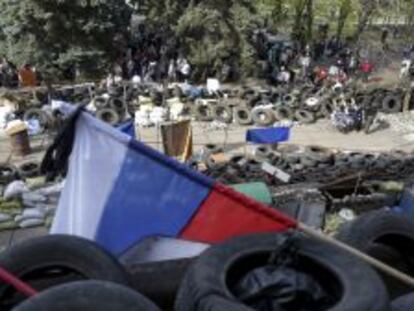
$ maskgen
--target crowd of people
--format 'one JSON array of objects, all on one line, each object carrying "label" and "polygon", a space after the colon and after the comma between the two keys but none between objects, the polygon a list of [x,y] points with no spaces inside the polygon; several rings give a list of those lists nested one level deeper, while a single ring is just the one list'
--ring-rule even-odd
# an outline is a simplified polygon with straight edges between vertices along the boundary
[{"label": "crowd of people", "polygon": [[[311,82],[318,85],[330,82],[345,82],[351,77],[360,77],[367,82],[374,69],[375,62],[366,50],[357,49],[347,40],[341,41],[334,37],[328,39],[316,40],[312,44],[302,45],[297,41],[288,39],[280,40],[268,39],[269,33],[258,31],[252,40],[260,60],[265,60],[264,77],[273,85],[292,85],[296,83]],[[179,39],[169,36],[164,30],[151,31],[142,23],[133,34],[130,42],[126,43],[126,52],[119,56],[115,63],[111,65],[106,78],[106,82],[109,86],[124,81],[131,81],[136,83],[147,82],[182,82],[190,80],[193,73],[197,68],[189,62],[185,55]],[[3,56],[0,60],[0,87],[12,88],[37,86],[40,82],[41,78],[35,67],[27,63],[19,68]],[[237,69],[231,60],[222,60],[222,69],[211,74],[223,82],[225,77],[232,77]],[[403,55],[405,71],[401,72],[401,76],[407,75],[408,70],[413,63],[414,47],[404,49]],[[381,39],[383,49],[388,49],[388,32],[382,32]]]},{"label": "crowd of people", "polygon": [[284,85],[299,82],[311,82],[315,84],[325,83],[327,81],[344,83],[348,78],[357,74],[366,81],[374,70],[374,64],[368,55],[364,55],[364,52],[356,51],[347,46],[332,39],[327,44],[321,45],[320,44],[308,45],[301,49],[294,44],[288,42],[284,43],[277,43],[269,49],[267,62],[268,66],[267,76],[269,81],[273,84],[278,85]]},{"label": "crowd of people", "polygon": [[126,53],[120,56],[110,69],[107,79],[107,84],[112,84],[124,80],[129,80],[137,83],[142,82],[160,82],[166,79],[170,81],[184,81],[190,78],[192,69],[189,62],[180,50],[179,42],[172,38],[165,39],[166,35],[161,31],[157,33],[151,32],[142,24],[134,35]]},{"label": "crowd of people", "polygon": [[34,87],[39,85],[39,80],[38,75],[35,68],[30,65],[31,64],[25,63],[19,68],[5,57],[0,57],[0,87],[12,88],[25,87]]}]

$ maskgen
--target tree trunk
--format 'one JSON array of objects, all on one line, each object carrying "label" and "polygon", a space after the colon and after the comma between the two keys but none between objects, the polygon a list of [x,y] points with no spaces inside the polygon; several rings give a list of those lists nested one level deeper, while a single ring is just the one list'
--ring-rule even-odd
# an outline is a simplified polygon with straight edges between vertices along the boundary
[{"label": "tree trunk", "polygon": [[359,39],[361,35],[365,30],[372,15],[375,11],[377,7],[377,1],[375,0],[360,0],[361,2],[361,11],[356,31],[354,35],[354,40],[355,42],[359,41]]},{"label": "tree trunk", "polygon": [[306,0],[296,0],[294,5],[295,17],[294,15],[293,35],[302,45],[304,43],[303,22],[303,18],[306,6]]},{"label": "tree trunk", "polygon": [[351,11],[351,5],[350,1],[352,0],[342,0],[339,13],[337,28],[337,32],[336,36],[338,41],[340,41],[346,22],[347,19]]},{"label": "tree trunk", "polygon": [[307,14],[307,32],[306,36],[307,42],[308,42],[312,41],[313,33],[313,0],[307,0],[306,10]]}]

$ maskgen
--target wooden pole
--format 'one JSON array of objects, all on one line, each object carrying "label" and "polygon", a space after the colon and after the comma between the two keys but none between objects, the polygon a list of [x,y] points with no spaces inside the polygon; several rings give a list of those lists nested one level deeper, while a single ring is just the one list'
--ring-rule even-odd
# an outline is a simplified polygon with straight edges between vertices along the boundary
[{"label": "wooden pole", "polygon": [[305,225],[301,223],[298,224],[298,229],[304,233],[318,240],[323,241],[341,249],[356,256],[379,270],[395,278],[414,288],[414,278],[397,270],[390,266],[360,251],[355,248],[348,245],[328,236]]}]

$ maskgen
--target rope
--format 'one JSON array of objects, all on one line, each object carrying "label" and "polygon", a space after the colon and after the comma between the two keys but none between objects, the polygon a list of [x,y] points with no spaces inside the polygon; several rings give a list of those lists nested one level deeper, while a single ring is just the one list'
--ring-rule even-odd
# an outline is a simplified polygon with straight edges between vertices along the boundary
[{"label": "rope", "polygon": [[31,286],[26,283],[22,281],[12,274],[0,266],[0,279],[7,283],[11,285],[18,291],[26,296],[31,297],[37,294],[37,291],[31,287]]}]

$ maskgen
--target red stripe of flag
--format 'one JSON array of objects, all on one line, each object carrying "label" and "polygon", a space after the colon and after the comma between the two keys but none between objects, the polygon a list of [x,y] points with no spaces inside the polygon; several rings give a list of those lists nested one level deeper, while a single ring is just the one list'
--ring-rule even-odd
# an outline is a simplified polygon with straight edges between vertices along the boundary
[{"label": "red stripe of flag", "polygon": [[185,239],[195,241],[200,241],[206,243],[218,243],[233,237],[243,235],[254,233],[276,232],[280,232],[297,226],[297,222],[285,215],[236,191],[229,187],[216,183],[206,200],[202,204],[190,222],[183,230],[179,236]]}]

